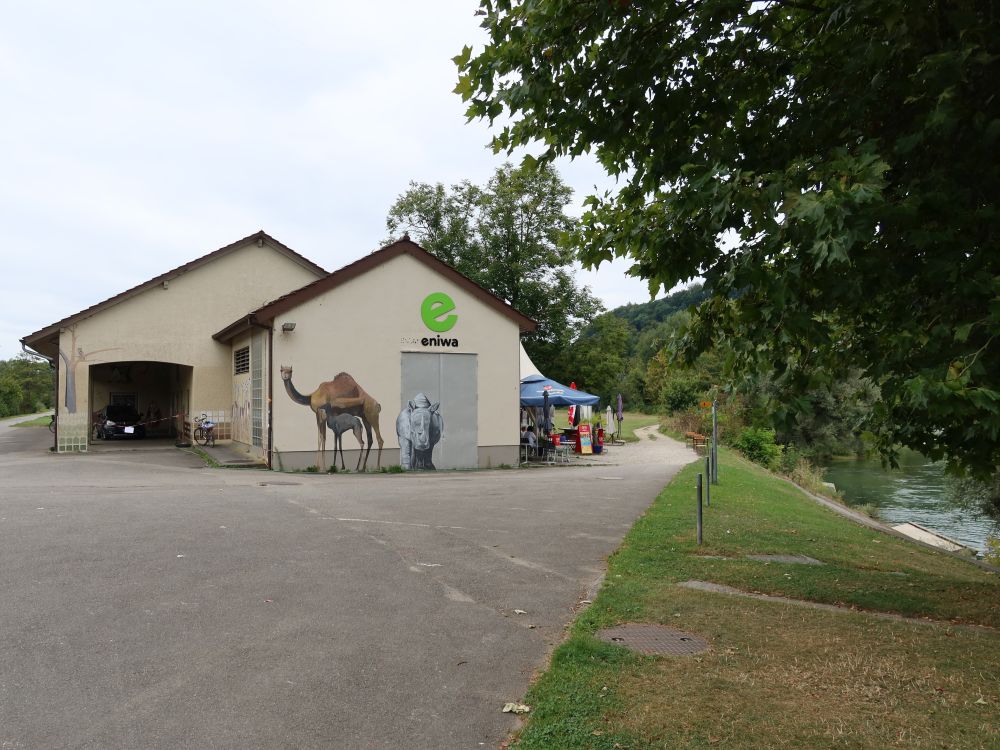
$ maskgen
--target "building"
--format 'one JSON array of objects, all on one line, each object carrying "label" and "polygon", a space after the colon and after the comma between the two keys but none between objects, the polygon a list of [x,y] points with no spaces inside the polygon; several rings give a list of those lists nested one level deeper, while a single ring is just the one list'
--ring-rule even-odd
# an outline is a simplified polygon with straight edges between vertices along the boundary
[{"label": "building", "polygon": [[347,467],[466,468],[513,464],[518,458],[520,333],[534,330],[534,322],[405,238],[330,274],[261,231],[24,337],[22,344],[57,363],[57,451],[86,451],[93,440],[95,414],[108,404],[129,404],[141,414],[149,436],[189,438],[193,415],[207,414],[217,425],[216,434],[271,467],[285,469],[332,464],[335,435],[340,432]]}]

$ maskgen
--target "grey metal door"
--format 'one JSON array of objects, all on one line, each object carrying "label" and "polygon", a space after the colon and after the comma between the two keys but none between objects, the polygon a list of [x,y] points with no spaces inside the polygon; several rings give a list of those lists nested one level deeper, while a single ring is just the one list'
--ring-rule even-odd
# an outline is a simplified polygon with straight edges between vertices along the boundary
[{"label": "grey metal door", "polygon": [[436,468],[474,468],[478,466],[478,421],[477,356],[473,354],[410,353],[402,352],[401,410],[421,392],[433,403],[440,403],[439,412],[443,419],[443,427],[440,440],[433,450],[433,463]]}]

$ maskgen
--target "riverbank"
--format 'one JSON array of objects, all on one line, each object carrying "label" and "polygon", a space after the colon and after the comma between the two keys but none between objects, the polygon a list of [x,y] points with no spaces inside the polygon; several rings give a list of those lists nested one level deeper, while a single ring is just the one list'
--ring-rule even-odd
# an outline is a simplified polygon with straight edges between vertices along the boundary
[{"label": "riverbank", "polygon": [[882,521],[890,525],[911,522],[919,524],[951,538],[980,553],[985,550],[987,537],[996,531],[997,523],[972,509],[960,507],[949,499],[943,462],[933,462],[916,452],[904,449],[899,454],[899,469],[884,470],[879,460],[854,457],[842,457],[834,459],[824,467],[825,478],[836,485],[846,504],[854,507],[867,505],[873,507]]},{"label": "riverbank", "polygon": [[[635,526],[610,561],[604,589],[576,623],[525,700],[533,709],[515,748],[590,748],[783,747],[792,748],[904,746],[912,748],[987,747],[1000,743],[996,650],[1000,641],[1000,583],[997,576],[965,562],[854,523],[817,504],[786,483],[722,449],[719,486],[712,488],[712,508],[705,508],[704,545],[695,544],[693,476],[704,467],[697,463],[682,471]],[[695,656],[645,657],[594,637],[599,629],[627,622],[658,623],[707,639],[710,650]],[[782,555],[800,562],[752,558],[748,555]],[[747,598],[739,593],[768,595],[773,599]],[[883,619],[887,612],[912,619]],[[802,603],[830,605],[818,610]],[[806,557],[821,564],[801,564]]]}]

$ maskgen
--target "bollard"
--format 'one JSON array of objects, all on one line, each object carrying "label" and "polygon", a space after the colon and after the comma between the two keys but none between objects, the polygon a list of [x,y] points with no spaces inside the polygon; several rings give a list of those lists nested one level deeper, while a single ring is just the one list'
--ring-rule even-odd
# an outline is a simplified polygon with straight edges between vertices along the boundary
[{"label": "bollard", "polygon": [[702,543],[703,535],[702,502],[703,477],[700,472],[697,476],[697,514],[696,518],[697,540],[699,547]]},{"label": "bollard", "polygon": [[[711,481],[705,484],[705,494],[706,506],[710,508],[711,502]],[[706,456],[705,463],[706,467],[705,474],[707,477],[711,477],[712,467],[712,460],[710,455]]]}]

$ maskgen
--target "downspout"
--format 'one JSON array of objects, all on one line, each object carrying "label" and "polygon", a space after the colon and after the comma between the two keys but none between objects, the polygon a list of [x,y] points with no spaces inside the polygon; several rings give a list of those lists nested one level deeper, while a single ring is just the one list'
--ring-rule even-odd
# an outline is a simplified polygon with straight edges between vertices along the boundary
[{"label": "downspout", "polygon": [[266,360],[268,371],[267,404],[267,419],[268,425],[267,436],[266,465],[269,470],[272,469],[273,439],[273,427],[272,423],[273,413],[272,405],[273,385],[273,325],[264,325],[255,321],[252,315],[247,318],[250,325],[267,330],[268,334],[267,353]]},{"label": "downspout", "polygon": [[268,368],[268,394],[267,398],[268,412],[268,443],[266,457],[266,464],[268,469],[272,470],[273,440],[273,412],[272,408],[273,398],[273,323],[268,329],[268,356],[267,360]]}]

